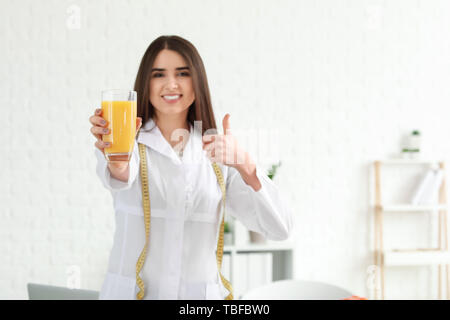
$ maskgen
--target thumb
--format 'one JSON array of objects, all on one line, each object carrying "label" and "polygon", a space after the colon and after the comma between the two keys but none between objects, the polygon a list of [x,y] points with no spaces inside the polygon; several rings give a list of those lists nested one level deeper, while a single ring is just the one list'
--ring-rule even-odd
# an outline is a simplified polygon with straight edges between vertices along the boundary
[{"label": "thumb", "polygon": [[142,124],[142,119],[141,117],[137,117],[136,120],[136,132],[139,131],[140,128]]},{"label": "thumb", "polygon": [[230,114],[227,113],[224,118],[223,121],[223,126],[224,134],[227,135],[231,135],[230,122],[229,123]]}]

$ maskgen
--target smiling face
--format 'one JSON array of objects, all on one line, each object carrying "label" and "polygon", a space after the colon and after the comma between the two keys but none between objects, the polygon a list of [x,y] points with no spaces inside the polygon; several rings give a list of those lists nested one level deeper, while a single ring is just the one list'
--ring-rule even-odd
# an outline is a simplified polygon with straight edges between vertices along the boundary
[{"label": "smiling face", "polygon": [[152,67],[150,85],[150,103],[154,106],[156,114],[170,114],[187,113],[190,106],[195,101],[195,96],[191,74],[188,66],[184,59],[178,52],[171,50],[163,49],[157,56]]}]

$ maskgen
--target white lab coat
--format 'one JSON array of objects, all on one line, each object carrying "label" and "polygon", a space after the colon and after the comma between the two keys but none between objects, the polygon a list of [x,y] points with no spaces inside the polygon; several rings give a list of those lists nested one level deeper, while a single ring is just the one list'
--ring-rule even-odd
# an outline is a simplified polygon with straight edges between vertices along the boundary
[{"label": "white lab coat", "polygon": [[[149,244],[146,261],[140,274],[145,284],[145,299],[224,299],[228,293],[220,280],[215,255],[223,205],[221,191],[210,160],[202,148],[202,133],[191,126],[190,135],[181,159],[160,132],[151,118],[141,129],[136,141],[146,145],[151,211],[151,220]],[[96,148],[96,154],[98,161],[96,171],[103,184],[112,194],[115,212],[115,231],[112,250],[110,254],[108,270],[100,292],[100,299],[136,299],[136,294],[139,290],[136,284],[136,263],[145,243],[145,233],[139,165],[140,157],[136,142],[130,162],[130,173],[128,182],[123,182],[111,177],[103,154]],[[235,168],[219,164],[226,182],[226,215],[231,215],[239,220],[249,229],[263,234],[269,240],[286,240],[292,231],[293,215],[281,198],[276,185],[268,178],[263,170],[257,165],[257,175],[262,186],[258,192],[246,184]]]}]

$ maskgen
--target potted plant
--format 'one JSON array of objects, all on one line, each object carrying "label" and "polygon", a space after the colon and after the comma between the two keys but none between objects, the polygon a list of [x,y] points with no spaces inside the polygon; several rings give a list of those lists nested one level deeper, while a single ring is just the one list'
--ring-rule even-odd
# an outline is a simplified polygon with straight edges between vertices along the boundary
[{"label": "potted plant", "polygon": [[[267,241],[266,240],[262,234],[252,231],[249,231],[250,241],[252,243],[264,243]],[[281,165],[281,161],[279,161],[278,164],[273,164],[269,170],[268,171],[267,176],[272,180],[273,180],[277,172],[277,170]]]},{"label": "potted plant", "polygon": [[232,245],[233,243],[233,236],[230,226],[228,221],[224,222],[224,245]]},{"label": "potted plant", "polygon": [[420,131],[418,130],[413,130],[410,136],[410,151],[413,158],[416,159],[418,158],[420,152],[421,142],[421,138]]},{"label": "potted plant", "polygon": [[407,137],[406,145],[407,146],[402,149],[402,158],[409,159],[416,159],[419,157],[421,145],[421,134],[419,130],[413,130]]},{"label": "potted plant", "polygon": [[268,174],[268,176],[272,181],[275,176],[277,171],[277,170],[281,165],[281,161],[279,161],[278,164],[273,164],[269,170],[267,176]]}]

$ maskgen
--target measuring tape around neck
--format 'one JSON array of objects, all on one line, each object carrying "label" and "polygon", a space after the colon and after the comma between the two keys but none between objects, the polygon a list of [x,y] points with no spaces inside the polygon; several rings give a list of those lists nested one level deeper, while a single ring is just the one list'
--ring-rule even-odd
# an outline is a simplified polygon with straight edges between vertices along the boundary
[{"label": "measuring tape around neck", "polygon": [[[138,300],[143,300],[145,293],[145,287],[144,282],[140,276],[140,272],[145,262],[149,243],[150,223],[150,218],[151,214],[150,207],[150,200],[148,184],[148,171],[145,145],[138,143],[139,152],[141,161],[140,160],[141,183],[144,213],[145,231],[145,244],[136,264],[136,281],[139,291],[136,296]],[[225,201],[226,197],[226,189],[225,184],[221,170],[216,163],[212,163],[212,165],[222,192],[223,211],[223,215],[220,227],[216,253],[216,257],[219,274],[224,287],[229,291],[229,293],[224,300],[233,300],[232,287],[229,281],[222,275],[221,271],[223,254],[224,238]]]}]

